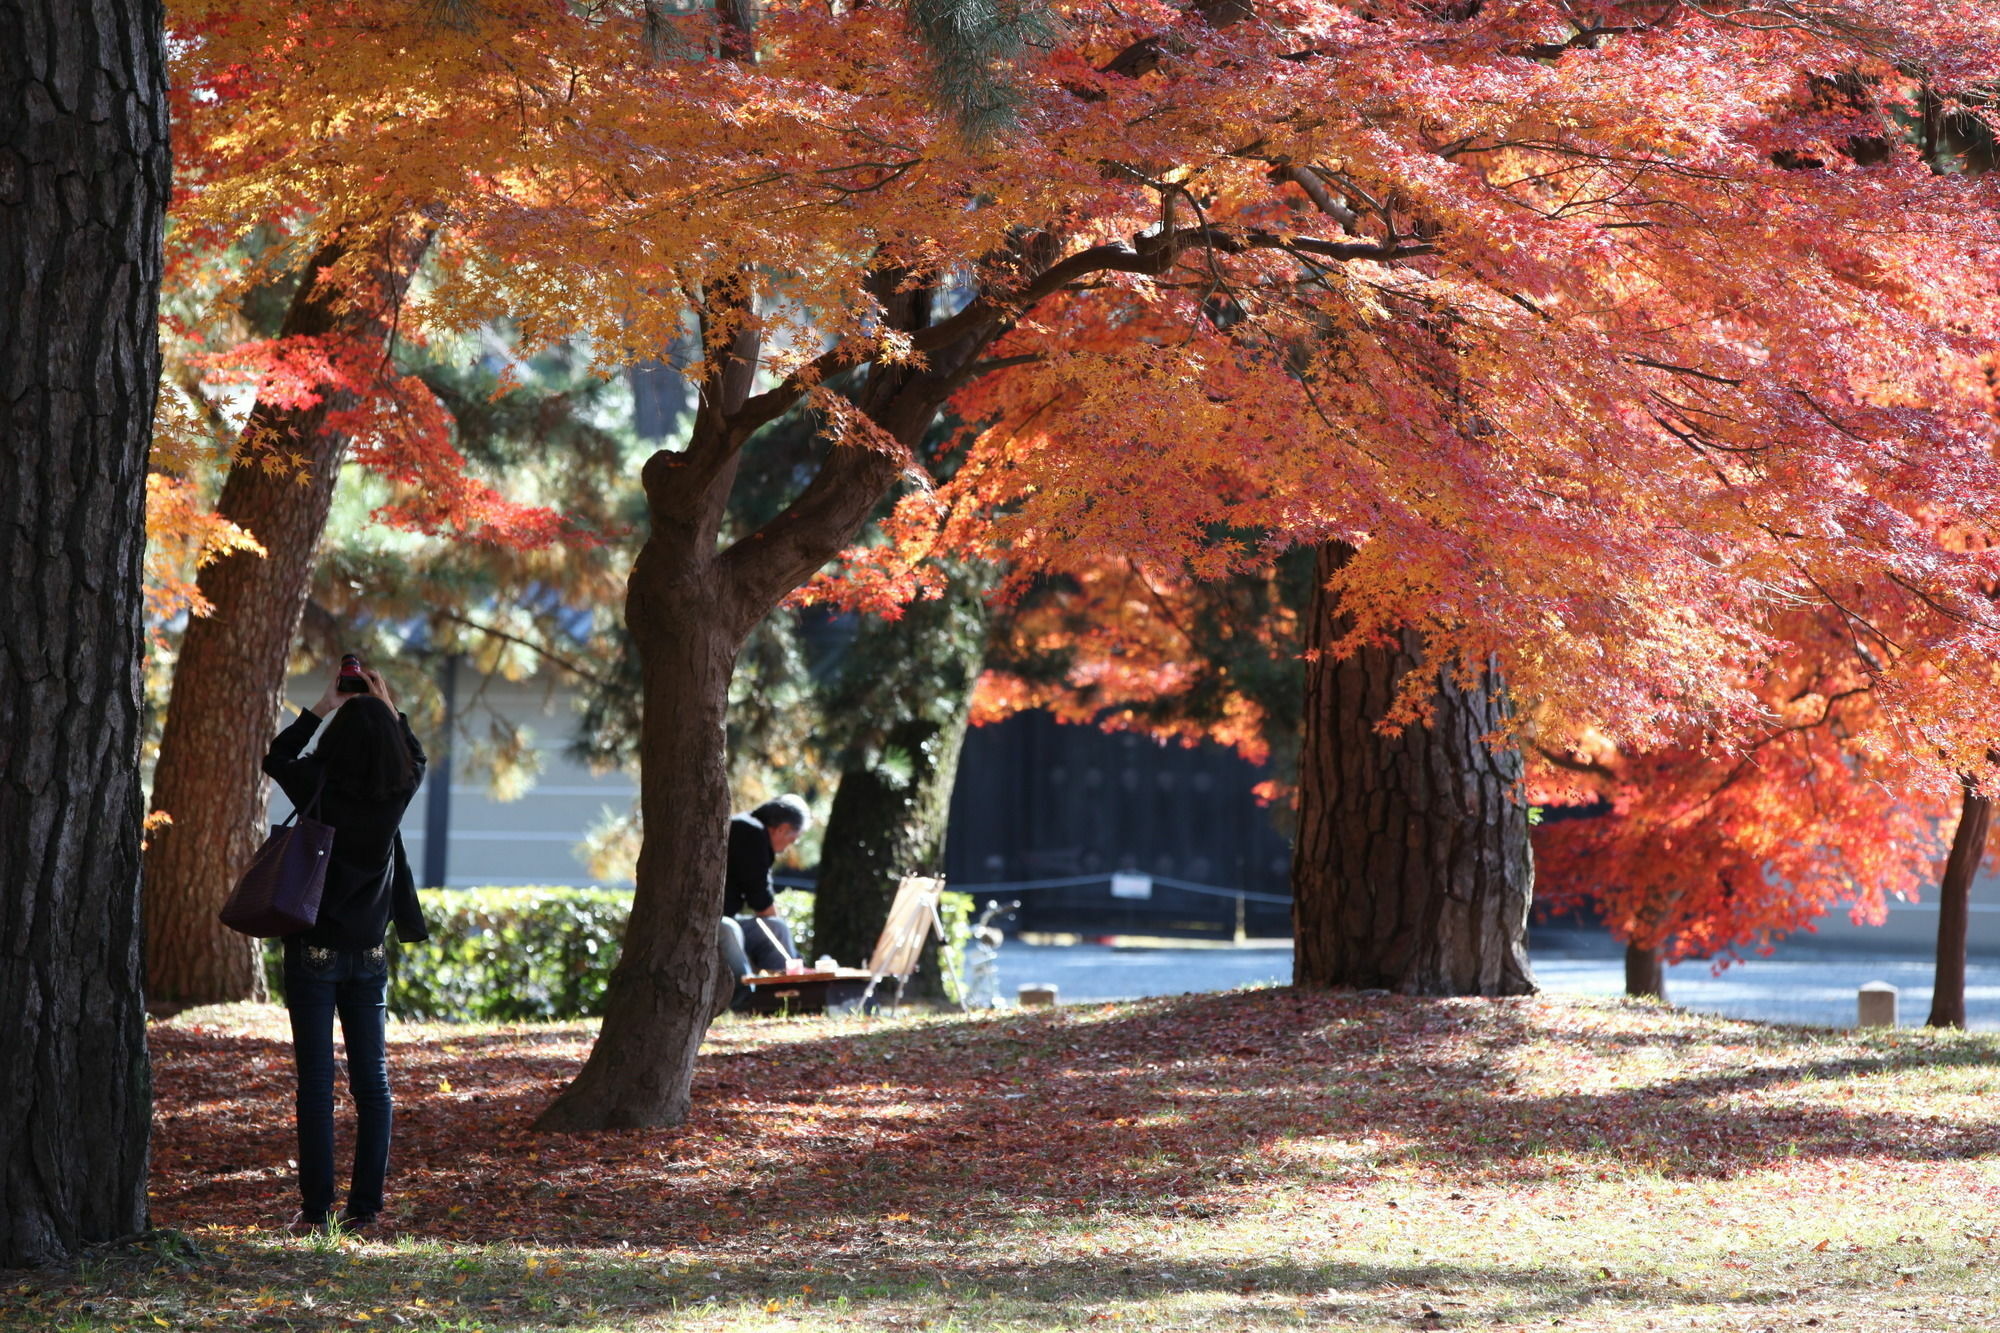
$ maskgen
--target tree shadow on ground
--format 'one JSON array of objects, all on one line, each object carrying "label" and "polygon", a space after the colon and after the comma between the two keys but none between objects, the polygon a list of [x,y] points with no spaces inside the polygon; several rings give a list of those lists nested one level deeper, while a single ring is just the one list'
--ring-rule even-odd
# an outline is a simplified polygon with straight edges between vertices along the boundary
[{"label": "tree shadow on ground", "polygon": [[[696,1074],[694,1117],[680,1129],[558,1137],[532,1133],[531,1118],[575,1071],[589,1040],[583,1031],[428,1036],[392,1047],[399,1103],[393,1185],[402,1222],[418,1235],[453,1240],[757,1249],[781,1237],[826,1255],[862,1256],[917,1230],[923,1244],[1004,1246],[1028,1228],[1097,1217],[1219,1217],[1256,1203],[1276,1184],[1349,1192],[1393,1172],[1420,1171],[1441,1187],[1555,1184],[1638,1173],[1721,1180],[1801,1160],[1969,1158],[2000,1151],[2000,1124],[1952,1125],[1870,1104],[1829,1105],[1826,1085],[1880,1073],[1993,1065],[1991,1040],[1819,1033],[1694,1018],[1617,1002],[1428,1000],[1265,990],[1092,1008],[904,1024],[744,1023],[719,1029]],[[270,1225],[290,1207],[290,1060],[281,1039],[201,1039],[164,1030],[156,1206],[170,1224]]]},{"label": "tree shadow on ground", "polygon": [[[237,1327],[305,1333],[351,1328],[389,1305],[453,1328],[541,1330],[569,1323],[617,1326],[702,1312],[792,1316],[864,1313],[893,1325],[955,1318],[975,1326],[989,1319],[1011,1328],[1075,1328],[1131,1304],[1188,1301],[1191,1324],[1224,1320],[1229,1327],[1363,1322],[1421,1328],[1558,1323],[1585,1312],[1667,1315],[1684,1308],[1764,1308],[1784,1293],[1744,1291],[1718,1301],[1717,1292],[1658,1273],[1616,1276],[1588,1265],[1361,1260],[1192,1263],[1126,1253],[1097,1260],[996,1255],[894,1256],[829,1266],[783,1252],[734,1261],[668,1262],[619,1250],[569,1250],[558,1255],[499,1246],[419,1255],[393,1248],[251,1242],[198,1260],[183,1275],[208,1293],[210,1315],[229,1315]],[[106,1265],[94,1294],[156,1307],[161,1272]],[[1835,1276],[1818,1284],[1822,1300],[1865,1289],[1865,1279]],[[1749,1262],[1768,1265],[1780,1255],[1746,1251]]]}]

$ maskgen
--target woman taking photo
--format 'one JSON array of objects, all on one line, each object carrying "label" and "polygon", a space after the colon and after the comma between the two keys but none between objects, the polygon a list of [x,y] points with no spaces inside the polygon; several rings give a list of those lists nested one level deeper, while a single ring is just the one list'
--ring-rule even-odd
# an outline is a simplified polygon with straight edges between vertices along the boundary
[{"label": "woman taking photo", "polygon": [[294,1228],[324,1226],[333,1215],[333,1021],[337,1012],[346,1049],[349,1085],[358,1116],[348,1200],[336,1219],[346,1230],[365,1230],[381,1210],[393,1117],[385,1048],[387,959],[384,941],[392,917],[400,940],[409,943],[428,938],[399,834],[399,823],[425,772],[426,757],[380,674],[356,663],[332,679],[320,699],[275,738],[261,766],[301,811],[318,803],[317,818],[335,829],[317,923],[284,941],[284,988],[294,1041],[300,1208]]}]

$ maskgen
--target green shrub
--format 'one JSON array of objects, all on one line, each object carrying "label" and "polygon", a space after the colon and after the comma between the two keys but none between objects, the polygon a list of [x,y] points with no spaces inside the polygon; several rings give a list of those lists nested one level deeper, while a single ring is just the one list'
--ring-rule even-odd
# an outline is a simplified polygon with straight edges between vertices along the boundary
[{"label": "green shrub", "polygon": [[421,890],[419,894],[432,938],[426,942],[398,948],[393,955],[389,1005],[397,1015],[418,1020],[513,1021],[601,1016],[604,993],[620,947],[632,900],[631,891],[590,888],[539,887]]},{"label": "green shrub", "polygon": [[965,989],[965,951],[970,942],[975,903],[975,895],[965,892],[947,891],[940,896],[939,914],[945,933],[939,948],[939,965],[946,998],[953,1003],[962,1003]]},{"label": "green shrub", "polygon": [[[416,1021],[517,1021],[601,1016],[609,975],[616,962],[631,903],[632,891],[550,886],[419,890],[419,896],[432,938],[421,944],[392,946],[388,1006],[392,1015]],[[812,960],[814,897],[809,893],[781,892],[776,899],[802,957]],[[971,903],[970,895],[947,893],[941,911],[949,933],[944,950],[948,963],[962,958]],[[283,1001],[282,943],[270,940],[264,957],[272,997]],[[947,966],[947,993],[957,995],[957,971]]]},{"label": "green shrub", "polygon": [[[391,1014],[419,1021],[510,1021],[601,1016],[605,989],[616,958],[631,905],[631,891],[564,887],[491,887],[418,891],[431,936],[427,942],[392,947],[388,1003]],[[265,955],[273,996],[282,997],[282,951],[275,940]]]}]

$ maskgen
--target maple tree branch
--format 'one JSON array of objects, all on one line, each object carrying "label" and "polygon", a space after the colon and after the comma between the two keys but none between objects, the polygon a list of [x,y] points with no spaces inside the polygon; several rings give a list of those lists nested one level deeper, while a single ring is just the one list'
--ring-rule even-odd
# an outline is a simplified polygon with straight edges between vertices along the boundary
[{"label": "maple tree branch", "polygon": [[1798,30],[1851,40],[1871,49],[1881,41],[1894,37],[1892,33],[1843,18],[1828,8],[1816,10],[1784,0],[1728,5],[1705,3],[1700,0],[1677,0],[1689,9],[1716,23],[1763,32]]},{"label": "maple tree branch", "polygon": [[[1670,421],[1656,412],[1648,412],[1649,418],[1665,432],[1703,458],[1711,450],[1733,454],[1754,454],[1764,452],[1768,445],[1730,445],[1717,440],[1697,424],[1688,420],[1685,414],[1692,410],[1658,393],[1648,395],[1681,416],[1681,423]],[[1724,488],[1734,490],[1734,484],[1716,467],[1713,474]],[[1713,460],[1707,460],[1713,469]]]},{"label": "maple tree branch", "polygon": [[1866,438],[1843,424],[1823,405],[1810,393],[1803,389],[1795,387],[1791,392],[1805,403],[1825,422],[1846,437],[1857,442],[1866,443]]},{"label": "maple tree branch", "polygon": [[1224,253],[1241,253],[1256,249],[1279,250],[1343,261],[1366,259],[1388,261],[1437,253],[1438,247],[1428,242],[1403,240],[1331,242],[1308,237],[1287,237],[1271,232],[1255,231],[1242,235],[1206,224],[1139,236],[1132,241],[1104,242],[1077,252],[1048,267],[1018,291],[1002,296],[981,295],[952,317],[911,334],[911,347],[918,351],[931,351],[951,344],[989,322],[1010,321],[1045,298],[1095,274],[1113,271],[1155,278],[1171,270],[1187,247],[1202,246]]},{"label": "maple tree branch", "polygon": [[[1342,261],[1365,259],[1390,261],[1438,253],[1438,246],[1427,242],[1406,242],[1394,239],[1383,241],[1330,242],[1304,237],[1288,238],[1254,233],[1245,243],[1245,248],[1278,249]],[[1229,247],[1217,246],[1226,251]]]},{"label": "maple tree branch", "polygon": [[1615,770],[1598,761],[1579,759],[1551,750],[1537,742],[1531,747],[1539,757],[1553,766],[1563,770],[1581,775],[1598,777],[1607,781],[1616,781],[1619,777]]},{"label": "maple tree branch", "polygon": [[187,363],[176,361],[169,373],[174,382],[193,403],[218,440],[230,439],[238,432],[220,406],[208,392],[199,373]]},{"label": "maple tree branch", "polygon": [[[829,190],[844,198],[876,192],[895,182],[926,160],[921,157],[913,157],[898,163],[866,161],[815,169],[814,175],[821,178],[817,183],[818,187]],[[878,172],[876,179],[866,185],[854,186],[844,185],[831,177],[865,170]]]},{"label": "maple tree branch", "polygon": [[[1581,49],[1597,50],[1606,37],[1658,30],[1665,18],[1653,22],[1618,25],[1587,24],[1581,27],[1566,40],[1555,42],[1525,44],[1504,48],[1507,53],[1534,60],[1552,60],[1570,51]],[[1669,14],[1678,6],[1669,4]]]},{"label": "maple tree branch", "polygon": [[1196,635],[1170,600],[1155,587],[1141,565],[1129,557],[1125,561],[1128,578],[1136,578],[1151,600],[1154,611],[1165,619],[1182,638],[1184,643],[1191,645],[1196,641]]},{"label": "maple tree branch", "polygon": [[[914,449],[971,366],[1002,328],[998,321],[989,321],[978,333],[963,339],[933,365],[911,360],[877,363],[844,403],[828,404],[827,421],[815,434],[830,445],[808,485],[779,514],[717,556],[737,626],[744,632],[848,544],[901,473],[923,474]],[[936,291],[907,270],[890,265],[871,272],[868,288],[878,304],[884,331],[905,336],[927,325]],[[844,442],[835,431],[858,437]]]},{"label": "maple tree branch", "polygon": [[794,406],[815,386],[839,371],[869,358],[864,350],[853,347],[842,341],[791,373],[777,385],[747,399],[730,417],[731,430],[736,434],[738,446],[757,430],[777,419]]},{"label": "maple tree branch", "polygon": [[1871,692],[1873,683],[1853,687],[1828,696],[1820,716],[1812,721],[1779,726],[1748,746],[1739,759],[1702,799],[1661,821],[1658,827],[1663,829],[1684,821],[1706,809],[1754,765],[1758,751],[1773,741],[1794,735],[1807,734],[1825,726],[1831,719],[1835,706],[1850,697]]},{"label": "maple tree branch", "polygon": [[580,678],[601,686],[610,687],[614,684],[610,679],[586,668],[542,645],[525,638],[446,609],[436,609],[434,613],[443,619],[459,624],[475,631],[535,652],[546,660]]},{"label": "maple tree branch", "polygon": [[1812,573],[1794,560],[1793,567],[1835,611],[1839,613],[1850,630],[1850,642],[1858,657],[1866,663],[1875,656],[1851,633],[1854,628],[1859,628],[1897,653],[1907,653],[1907,648],[1863,616],[1851,610],[1828,590]]},{"label": "maple tree branch", "polygon": [[1040,353],[1023,353],[1014,355],[987,358],[967,363],[960,373],[963,378],[970,379],[1016,366],[1041,363],[1047,361],[1047,355]]},{"label": "maple tree branch", "polygon": [[1334,197],[1319,169],[1309,166],[1283,165],[1274,169],[1275,178],[1297,185],[1321,212],[1331,216],[1344,227],[1352,230],[1358,225],[1359,217],[1353,209]]},{"label": "maple tree branch", "polygon": [[843,444],[835,442],[803,492],[779,514],[726,549],[717,559],[733,591],[739,625],[746,629],[789,592],[801,585],[849,540],[899,475],[911,465],[907,454],[899,457],[871,444]]},{"label": "maple tree branch", "polygon": [[2000,625],[1973,615],[1955,610],[1942,604],[1929,592],[1890,569],[1885,573],[1889,581],[1902,588],[1944,618],[1967,626],[1990,630],[2000,629]]},{"label": "maple tree branch", "polygon": [[[1455,156],[1469,154],[1480,155],[1512,149],[1521,149],[1580,159],[1595,164],[1652,170],[1690,180],[1708,183],[1725,184],[1734,179],[1721,172],[1694,167],[1667,157],[1649,156],[1580,146],[1547,139],[1526,138],[1522,139],[1498,139],[1482,145],[1459,139],[1453,146]],[[1543,173],[1535,173],[1512,181],[1493,183],[1499,189],[1536,179]]]},{"label": "maple tree branch", "polygon": [[[739,273],[712,286],[695,306],[704,350],[703,374],[697,384],[696,422],[680,465],[695,468],[696,475],[705,476],[736,453],[750,433],[738,420],[747,403],[762,351],[761,335],[754,325],[754,304],[749,277]],[[728,333],[727,347],[718,354],[714,347],[721,333]]]},{"label": "maple tree branch", "polygon": [[1689,375],[1715,383],[1732,387],[1739,387],[1745,382],[1741,379],[1722,376],[1691,367],[1664,362],[1637,355],[1629,355],[1621,358],[1627,363],[1683,375]]},{"label": "maple tree branch", "polygon": [[1153,245],[1151,255],[1121,240],[1088,247],[1044,270],[1035,280],[1005,300],[983,293],[949,318],[912,333],[911,345],[915,351],[926,352],[946,347],[991,322],[1007,322],[1051,294],[1076,281],[1099,272],[1115,271],[1157,276],[1171,266],[1173,257],[1164,246]]}]

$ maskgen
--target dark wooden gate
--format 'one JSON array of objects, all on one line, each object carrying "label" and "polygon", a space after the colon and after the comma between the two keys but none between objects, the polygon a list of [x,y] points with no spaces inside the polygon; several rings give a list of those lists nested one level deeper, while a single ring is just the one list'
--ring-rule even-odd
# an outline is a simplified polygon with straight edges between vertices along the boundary
[{"label": "dark wooden gate", "polygon": [[[1023,930],[1110,934],[1282,937],[1290,935],[1289,844],[1273,817],[1280,813],[1260,806],[1251,790],[1266,774],[1221,746],[1163,744],[1147,738],[1060,724],[1038,711],[972,731],[966,742],[951,807],[945,869],[952,888],[982,894],[1025,882],[1072,881],[1006,892],[1023,900],[1019,926]],[[1113,896],[1111,877],[1118,871],[1149,876],[1148,897]]]}]

